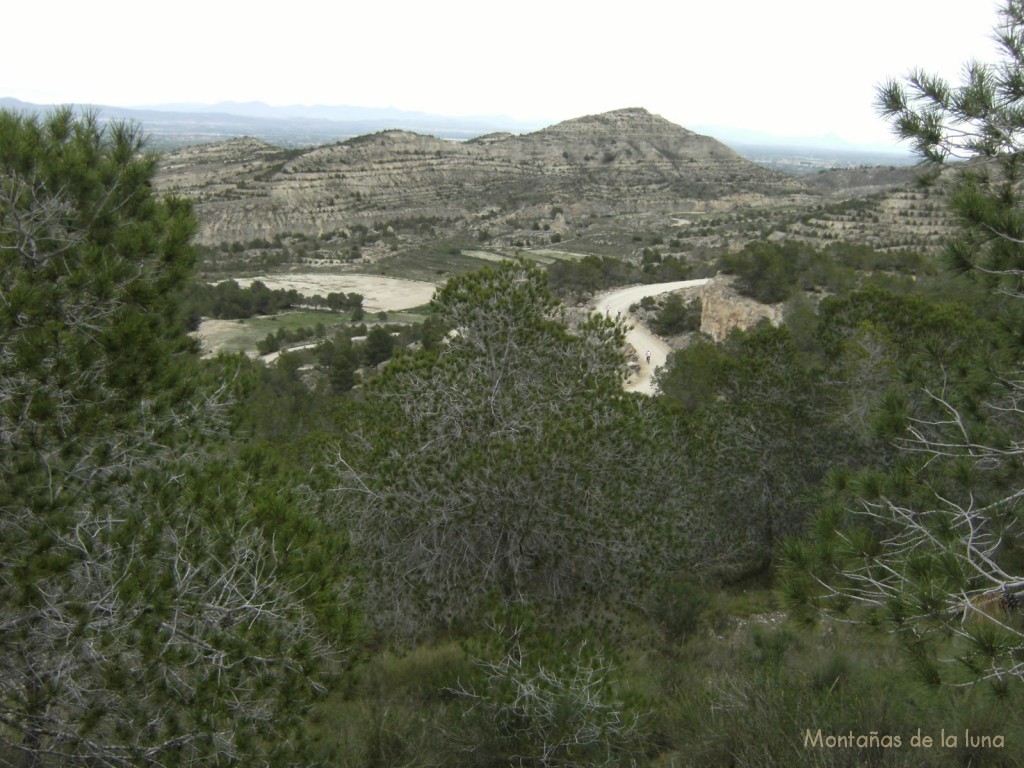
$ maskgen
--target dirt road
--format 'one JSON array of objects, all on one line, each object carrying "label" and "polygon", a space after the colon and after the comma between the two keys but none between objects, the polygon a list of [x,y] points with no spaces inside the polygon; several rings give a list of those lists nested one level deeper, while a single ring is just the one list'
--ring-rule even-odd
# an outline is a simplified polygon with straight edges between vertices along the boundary
[{"label": "dirt road", "polygon": [[[712,283],[712,278],[633,286],[597,295],[590,304],[594,311],[606,313],[612,317],[620,316],[633,326],[627,334],[626,341],[636,350],[639,372],[627,381],[625,387],[627,391],[633,391],[645,394],[654,394],[652,376],[655,369],[665,364],[670,350],[667,344],[629,313],[629,307],[647,296],[654,296],[685,288],[696,288]],[[648,362],[647,356],[649,352],[650,358]]]}]

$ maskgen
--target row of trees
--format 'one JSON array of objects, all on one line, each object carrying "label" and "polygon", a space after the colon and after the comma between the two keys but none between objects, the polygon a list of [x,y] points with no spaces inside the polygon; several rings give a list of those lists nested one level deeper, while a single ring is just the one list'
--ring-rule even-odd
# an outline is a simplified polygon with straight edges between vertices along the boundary
[{"label": "row of trees", "polygon": [[183,311],[193,329],[197,328],[200,318],[235,319],[274,314],[300,306],[309,306],[328,309],[335,312],[352,312],[354,322],[363,318],[363,295],[356,293],[331,292],[325,297],[321,296],[305,297],[293,289],[270,289],[263,282],[255,281],[243,289],[235,280],[224,280],[213,284],[202,282],[191,282],[181,298]]}]

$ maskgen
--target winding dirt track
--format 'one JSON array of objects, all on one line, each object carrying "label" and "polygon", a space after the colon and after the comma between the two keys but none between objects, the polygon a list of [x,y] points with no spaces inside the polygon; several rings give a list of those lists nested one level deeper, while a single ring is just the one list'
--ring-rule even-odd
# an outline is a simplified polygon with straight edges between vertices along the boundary
[{"label": "winding dirt track", "polygon": [[[638,373],[630,377],[625,384],[625,390],[651,395],[655,394],[652,378],[655,369],[665,364],[670,350],[667,344],[629,313],[629,307],[647,296],[654,296],[685,288],[695,288],[707,285],[712,282],[712,278],[633,286],[608,292],[595,296],[591,303],[592,310],[599,312],[604,312],[613,317],[620,315],[630,322],[632,327],[627,334],[626,340],[637,352]],[[648,351],[650,355],[650,362],[646,361]]]}]

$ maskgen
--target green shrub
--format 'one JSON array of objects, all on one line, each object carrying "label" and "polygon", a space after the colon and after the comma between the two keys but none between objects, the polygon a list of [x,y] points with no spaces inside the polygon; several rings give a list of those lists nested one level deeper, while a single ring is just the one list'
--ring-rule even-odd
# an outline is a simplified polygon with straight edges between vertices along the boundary
[{"label": "green shrub", "polygon": [[700,298],[695,298],[686,303],[678,293],[668,296],[651,322],[651,326],[656,333],[667,336],[700,330],[702,305]]},{"label": "green shrub", "polygon": [[657,627],[669,642],[680,642],[696,632],[706,620],[711,606],[711,599],[709,594],[704,588],[690,580],[674,577],[665,580],[659,589],[655,591],[651,600],[650,613]]},{"label": "green shrub", "polygon": [[615,678],[616,670],[600,653],[586,644],[548,660],[529,660],[515,637],[507,654],[497,662],[479,660],[483,681],[456,691],[466,707],[448,734],[453,751],[448,765],[483,766],[536,766],[540,768],[567,768],[579,766],[635,766],[651,746],[645,717],[621,697]]}]

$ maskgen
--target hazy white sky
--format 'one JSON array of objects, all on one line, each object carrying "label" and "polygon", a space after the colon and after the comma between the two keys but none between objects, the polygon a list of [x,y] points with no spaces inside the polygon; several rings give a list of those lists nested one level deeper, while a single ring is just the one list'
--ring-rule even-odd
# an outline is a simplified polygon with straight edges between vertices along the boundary
[{"label": "hazy white sky", "polygon": [[84,103],[129,106],[175,102],[262,101],[273,105],[318,104],[388,107],[453,115],[499,115],[550,122],[624,107],[641,106],[684,126],[719,126],[803,137],[831,134],[860,143],[891,143],[890,132],[873,111],[874,87],[888,76],[903,76],[915,65],[957,79],[967,59],[994,60],[999,0],[673,0],[630,0],[600,4],[591,0],[433,0],[292,0],[270,4],[229,0],[178,0],[162,4],[131,0],[42,0],[5,6],[0,95],[41,103]]}]

